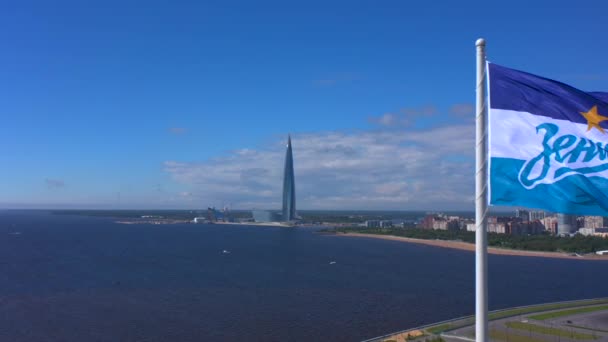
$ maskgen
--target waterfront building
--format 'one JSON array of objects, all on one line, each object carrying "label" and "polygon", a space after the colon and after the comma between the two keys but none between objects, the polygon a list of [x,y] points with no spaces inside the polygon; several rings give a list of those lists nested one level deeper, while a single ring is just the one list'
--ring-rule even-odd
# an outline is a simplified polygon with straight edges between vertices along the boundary
[{"label": "waterfront building", "polygon": [[283,187],[283,198],[282,217],[282,221],[291,221],[296,220],[296,210],[295,187],[295,181],[292,150],[291,139],[288,135],[288,142],[286,148],[286,153],[284,170]]},{"label": "waterfront building", "polygon": [[368,228],[376,228],[380,227],[380,221],[378,220],[369,220],[365,221],[365,227]]},{"label": "waterfront building", "polygon": [[[492,233],[499,233],[503,234],[506,233],[505,223],[488,220],[487,225],[487,232]],[[466,230],[469,231],[474,232],[476,229],[476,224],[474,223],[467,223],[466,226]]]},{"label": "waterfront building", "polygon": [[444,218],[440,217],[435,219],[434,219],[432,228],[435,230],[447,230],[447,220]]},{"label": "waterfront building", "polygon": [[214,207],[208,207],[206,217],[209,222],[225,221],[225,213],[218,210]]},{"label": "waterfront building", "polygon": [[577,216],[577,218],[576,223],[577,223],[575,231],[579,229],[580,228],[585,227],[585,216]]},{"label": "waterfront building", "polygon": [[488,232],[494,233],[498,233],[503,234],[507,233],[506,226],[506,224],[502,222],[496,222],[494,223],[489,223],[487,229]]},{"label": "waterfront building", "polygon": [[555,216],[546,216],[543,220],[539,221],[545,226],[545,229],[554,235],[557,234],[557,217]]},{"label": "waterfront building", "polygon": [[535,221],[537,220],[542,221],[545,217],[545,212],[543,211],[530,211],[529,214],[529,221]]},{"label": "waterfront building", "polygon": [[389,228],[393,226],[393,222],[390,220],[383,220],[379,222],[380,227],[383,228]]},{"label": "waterfront building", "polygon": [[[509,234],[516,235],[527,235],[540,234],[545,231],[545,227],[541,220],[529,221],[522,221],[522,219],[518,217],[492,217],[487,218],[487,231],[490,233]],[[476,228],[475,223],[466,223],[466,231],[475,231]]]},{"label": "waterfront building", "polygon": [[582,235],[587,236],[593,235],[594,232],[595,234],[595,228],[589,228],[583,227],[578,230],[578,233]]},{"label": "waterfront building", "polygon": [[608,226],[606,221],[604,217],[600,216],[585,216],[584,218],[584,222],[583,227],[586,228],[600,228]]},{"label": "waterfront building", "polygon": [[432,215],[426,214],[422,222],[422,228],[425,229],[433,229],[433,223],[435,215]]},{"label": "waterfront building", "polygon": [[423,229],[444,230],[458,230],[467,228],[466,222],[462,220],[459,216],[447,216],[443,214],[427,214],[422,221],[421,225]]},{"label": "waterfront building", "polygon": [[533,210],[517,209],[515,212],[515,217],[521,221],[535,221],[537,220],[542,221],[545,217],[546,216],[545,211],[539,210]]},{"label": "waterfront building", "polygon": [[513,221],[509,222],[504,225],[505,233],[513,235],[531,235],[542,234],[545,230],[545,228],[541,222],[537,220],[538,221],[525,221],[527,222]]},{"label": "waterfront building", "polygon": [[604,237],[604,238],[608,236],[608,228],[602,227],[598,227],[600,228],[581,228],[578,230],[578,234],[579,233],[586,236],[595,236]]},{"label": "waterfront building", "polygon": [[528,221],[530,217],[530,213],[528,210],[522,209],[516,209],[515,213],[515,217],[520,219],[524,221]]},{"label": "waterfront building", "polygon": [[577,216],[564,214],[557,214],[557,235],[569,235],[577,231]]}]

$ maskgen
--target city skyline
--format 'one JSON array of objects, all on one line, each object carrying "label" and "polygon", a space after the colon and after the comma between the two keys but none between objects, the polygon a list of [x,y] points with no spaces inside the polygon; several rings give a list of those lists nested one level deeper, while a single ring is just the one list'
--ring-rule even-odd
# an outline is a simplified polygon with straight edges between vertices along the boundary
[{"label": "city skyline", "polygon": [[[1,173],[0,208],[196,209],[211,206],[243,209],[280,207],[284,136],[290,131],[298,152],[298,209],[409,210],[472,210],[474,194],[474,40],[482,36],[487,39],[489,60],[559,80],[585,90],[607,90],[604,56],[607,48],[600,45],[605,4],[518,1],[495,5],[493,13],[480,1],[465,2],[454,8],[431,3],[385,2],[381,5],[366,3],[244,4],[235,7],[204,3],[176,6],[153,4],[143,7],[124,2],[80,3],[36,1],[1,5],[0,17],[5,26],[7,44],[0,58],[0,69],[6,80],[0,87],[6,121],[0,128],[0,163],[6,166]],[[575,29],[562,23],[585,17],[586,24]]]}]

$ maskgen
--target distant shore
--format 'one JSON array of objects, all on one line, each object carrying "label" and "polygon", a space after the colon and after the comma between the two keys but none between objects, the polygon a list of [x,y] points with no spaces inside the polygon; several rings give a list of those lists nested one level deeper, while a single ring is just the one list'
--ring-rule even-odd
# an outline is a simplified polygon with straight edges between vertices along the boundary
[{"label": "distant shore", "polygon": [[[339,236],[366,238],[371,238],[420,244],[428,245],[438,247],[463,250],[472,252],[475,251],[475,244],[461,241],[439,240],[433,240],[419,239],[387,235],[372,234],[352,233],[335,233]],[[548,252],[507,249],[492,247],[488,247],[488,254],[515,256],[538,257],[583,260],[608,261],[608,256],[602,256],[594,254],[586,254],[577,256],[572,253]]]},{"label": "distant shore", "polygon": [[213,224],[228,225],[235,225],[252,226],[273,227],[292,227],[294,226],[283,222],[213,222]]},{"label": "distant shore", "polygon": [[[123,219],[115,221],[115,223],[132,225],[141,224],[167,225],[178,224],[197,224],[191,221],[193,220],[174,219],[160,218],[148,219],[132,218],[130,219]],[[218,221],[216,222],[206,222],[202,224],[223,225],[232,225],[251,226],[274,227],[295,227],[287,223],[281,222],[228,222]]]}]

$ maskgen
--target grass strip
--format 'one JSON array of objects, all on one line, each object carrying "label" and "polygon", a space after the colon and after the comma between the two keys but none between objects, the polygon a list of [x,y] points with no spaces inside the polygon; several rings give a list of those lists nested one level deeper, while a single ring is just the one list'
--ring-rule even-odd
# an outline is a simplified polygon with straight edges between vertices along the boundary
[{"label": "grass strip", "polygon": [[[608,304],[608,298],[601,298],[603,299],[586,300],[564,303],[542,304],[536,305],[529,307],[509,309],[491,313],[489,315],[489,320],[493,320],[532,313],[561,309],[584,306],[604,304]],[[471,325],[475,323],[475,317],[468,317],[462,319],[429,327],[424,330],[432,334],[437,334]]]},{"label": "grass strip", "polygon": [[562,329],[551,327],[547,327],[529,323],[519,322],[506,322],[505,325],[510,328],[531,332],[533,332],[545,335],[550,335],[571,338],[569,339],[584,340],[592,340],[597,338],[595,336],[590,334],[577,332],[572,330],[570,331]]},{"label": "grass strip", "polygon": [[489,314],[489,319],[492,320],[513,316],[542,311],[546,311],[574,307],[595,305],[598,304],[608,304],[608,299],[599,299],[597,300],[591,300],[568,303],[562,303],[548,304],[529,307],[512,309],[513,310],[506,310]]},{"label": "grass strip", "polygon": [[439,334],[443,332],[448,330],[453,329],[452,324],[448,323],[444,324],[443,324],[435,326],[425,329],[428,332],[432,334]]},{"label": "grass strip", "polygon": [[508,333],[502,330],[495,329],[491,329],[489,335],[492,340],[499,340],[513,342],[547,342],[543,339],[511,333]]},{"label": "grass strip", "polygon": [[583,326],[572,324],[567,324],[567,326],[570,326],[575,328],[587,330],[599,332],[608,333],[608,330],[605,330],[591,327]]},{"label": "grass strip", "polygon": [[593,312],[598,311],[608,310],[608,305],[602,305],[604,306],[599,306],[587,307],[577,308],[566,310],[545,313],[529,316],[529,318],[537,320],[544,320],[556,318],[565,316],[569,316],[577,314]]}]

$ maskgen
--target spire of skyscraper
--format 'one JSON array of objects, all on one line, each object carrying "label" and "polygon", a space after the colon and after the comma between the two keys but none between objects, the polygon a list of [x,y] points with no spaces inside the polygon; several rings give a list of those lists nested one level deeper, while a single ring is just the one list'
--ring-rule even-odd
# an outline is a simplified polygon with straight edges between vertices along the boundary
[{"label": "spire of skyscraper", "polygon": [[295,185],[294,169],[293,164],[293,159],[291,141],[290,135],[288,135],[288,139],[286,152],[284,172],[283,187],[283,198],[282,217],[283,221],[291,221],[296,219]]}]

